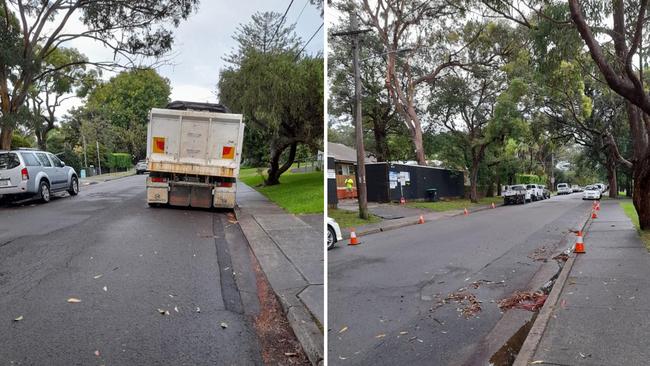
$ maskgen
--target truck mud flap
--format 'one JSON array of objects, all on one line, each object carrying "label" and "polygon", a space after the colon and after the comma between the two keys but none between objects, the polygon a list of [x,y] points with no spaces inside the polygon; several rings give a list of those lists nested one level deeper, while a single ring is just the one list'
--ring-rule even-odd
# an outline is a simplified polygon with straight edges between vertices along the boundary
[{"label": "truck mud flap", "polygon": [[212,191],[211,187],[199,187],[193,186],[191,189],[190,205],[193,207],[210,208],[212,207]]},{"label": "truck mud flap", "polygon": [[186,186],[175,185],[171,185],[169,195],[169,204],[175,206],[184,206],[186,207],[190,205],[190,195],[191,191],[190,187]]},{"label": "truck mud flap", "polygon": [[147,187],[147,202],[150,203],[156,203],[167,204],[168,202],[168,189],[166,188],[154,187]]},{"label": "truck mud flap", "polygon": [[235,208],[235,192],[225,192],[216,190],[214,194],[214,207],[219,208]]}]

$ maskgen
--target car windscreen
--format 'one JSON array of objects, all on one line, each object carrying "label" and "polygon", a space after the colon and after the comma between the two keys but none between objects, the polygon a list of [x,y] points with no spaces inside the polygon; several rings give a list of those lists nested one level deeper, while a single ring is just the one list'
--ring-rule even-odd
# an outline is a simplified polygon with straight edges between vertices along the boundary
[{"label": "car windscreen", "polygon": [[6,170],[15,168],[19,166],[20,165],[20,161],[18,155],[15,153],[9,152],[5,152],[7,153],[0,153],[0,170]]},{"label": "car windscreen", "polygon": [[519,191],[526,190],[526,188],[522,186],[514,186],[513,185],[512,190],[517,190]]}]

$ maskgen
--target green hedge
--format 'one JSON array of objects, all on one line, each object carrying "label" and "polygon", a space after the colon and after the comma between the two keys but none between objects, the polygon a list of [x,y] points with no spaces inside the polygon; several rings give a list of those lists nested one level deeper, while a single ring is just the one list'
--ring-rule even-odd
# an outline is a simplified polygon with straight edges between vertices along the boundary
[{"label": "green hedge", "polygon": [[108,168],[113,169],[127,169],[132,167],[132,163],[130,154],[126,153],[111,153],[108,157]]},{"label": "green hedge", "polygon": [[546,176],[542,176],[531,174],[517,174],[516,176],[516,180],[517,184],[545,184],[546,182]]}]

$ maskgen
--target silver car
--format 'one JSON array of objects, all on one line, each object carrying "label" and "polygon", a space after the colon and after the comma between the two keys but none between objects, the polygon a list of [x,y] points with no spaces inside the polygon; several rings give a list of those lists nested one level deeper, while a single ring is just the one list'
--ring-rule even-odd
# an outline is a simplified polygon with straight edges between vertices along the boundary
[{"label": "silver car", "polygon": [[19,149],[8,151],[0,151],[0,196],[20,197],[21,196],[37,198],[44,202],[49,202],[53,193],[67,191],[72,197],[79,193],[79,183],[77,174],[73,168],[68,166],[52,153],[31,149]]}]

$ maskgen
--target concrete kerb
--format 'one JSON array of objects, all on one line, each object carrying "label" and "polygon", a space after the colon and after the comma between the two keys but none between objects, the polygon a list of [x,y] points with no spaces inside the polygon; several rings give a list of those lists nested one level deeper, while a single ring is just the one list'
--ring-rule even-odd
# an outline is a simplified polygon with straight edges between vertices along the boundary
[{"label": "concrete kerb", "polygon": [[[318,322],[305,305],[297,296],[305,288],[291,289],[276,289],[270,281],[269,282],[281,305],[289,323],[292,328],[304,351],[313,365],[321,365],[324,359],[324,337],[318,325]],[[249,247],[255,256],[259,257],[251,243],[251,235],[244,227],[241,227],[243,233],[249,243]],[[243,214],[237,206],[234,211],[237,220],[240,220]],[[270,237],[267,238],[272,241]]]},{"label": "concrete kerb", "polygon": [[[535,320],[512,366],[528,366],[537,349],[553,311],[554,310],[560,295],[565,285],[574,263],[577,256],[573,253],[564,265],[536,319]],[[586,219],[580,230],[584,231],[591,219],[590,213]]]},{"label": "concrete kerb", "polygon": [[[359,227],[356,228],[355,232],[357,237],[368,235],[400,228],[419,224],[419,215],[400,219],[389,220],[375,224],[371,224]],[[464,211],[457,212],[454,210],[452,214],[444,214],[439,219],[460,216],[464,215]],[[470,214],[473,213],[491,209],[491,205],[485,206],[478,207],[472,210],[468,210]],[[343,239],[345,240],[349,239],[350,231],[349,233],[349,228],[343,228]],[[496,208],[504,205],[500,203],[495,205]]]}]

